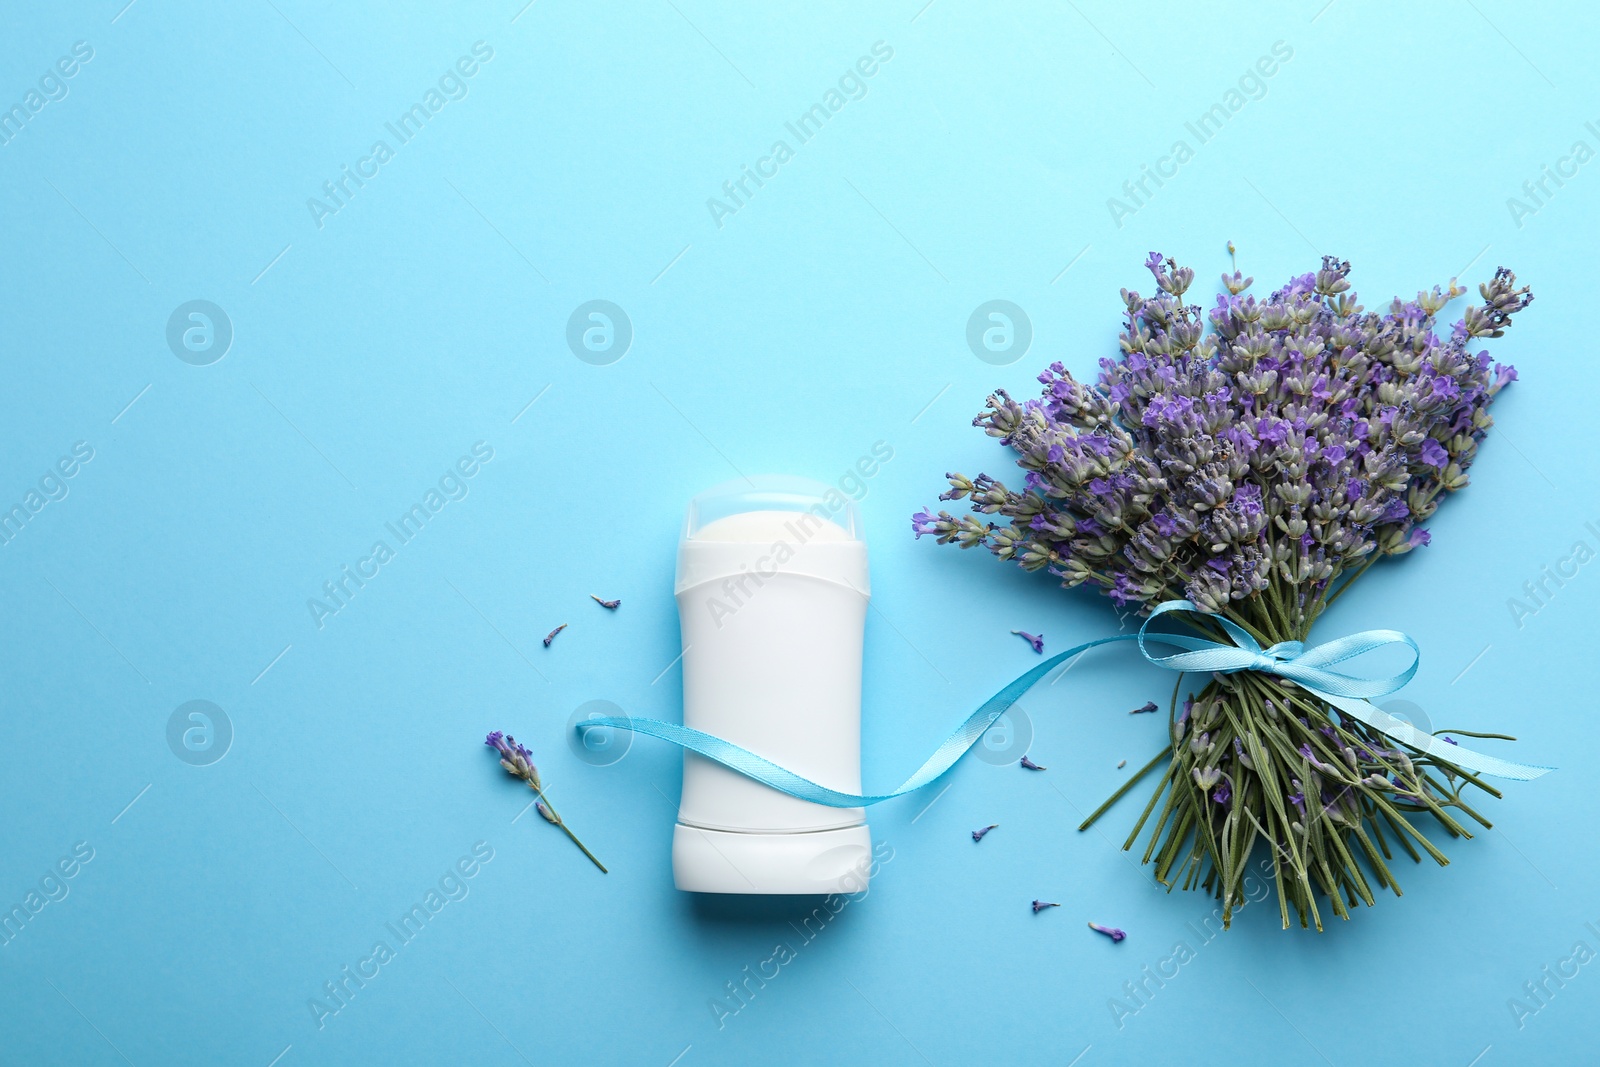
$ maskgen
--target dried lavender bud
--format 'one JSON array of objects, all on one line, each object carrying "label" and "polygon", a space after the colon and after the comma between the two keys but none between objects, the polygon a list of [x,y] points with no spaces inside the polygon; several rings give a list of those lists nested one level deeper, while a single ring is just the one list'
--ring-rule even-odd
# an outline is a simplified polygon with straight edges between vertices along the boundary
[{"label": "dried lavender bud", "polygon": [[1152,701],[1132,710],[1128,714],[1134,714],[1151,713],[1158,710],[1158,706]]},{"label": "dried lavender bud", "polygon": [[591,594],[591,599],[595,600],[601,606],[609,610],[614,610],[620,607],[620,599],[607,600]]},{"label": "dried lavender bud", "polygon": [[981,841],[989,832],[998,827],[998,824],[991,824],[991,825],[972,831],[972,839],[976,842]]},{"label": "dried lavender bud", "polygon": [[1032,648],[1038,654],[1042,654],[1043,648],[1043,638],[1042,634],[1036,635],[1020,630],[1012,630],[1011,633],[1022,637]]},{"label": "dried lavender bud", "polygon": [[1059,903],[1046,902],[1035,899],[1032,903],[1032,909],[1035,914],[1047,908],[1056,907],[1060,907]]},{"label": "dried lavender bud", "polygon": [[565,629],[568,624],[564,623],[554,629],[544,637],[543,642],[544,647],[548,648],[557,635]]},{"label": "dried lavender bud", "polygon": [[1047,768],[1037,764],[1025,755],[1019,761],[1021,767],[1031,770],[1040,771],[1046,770]]},{"label": "dried lavender bud", "polygon": [[496,749],[500,756],[501,766],[509,773],[525,781],[537,791],[540,787],[540,779],[528,749],[500,731],[494,731],[487,734],[485,745]]},{"label": "dried lavender bud", "polygon": [[1110,938],[1114,943],[1123,941],[1127,935],[1123,930],[1098,924],[1091,921],[1088,924],[1089,928]]}]

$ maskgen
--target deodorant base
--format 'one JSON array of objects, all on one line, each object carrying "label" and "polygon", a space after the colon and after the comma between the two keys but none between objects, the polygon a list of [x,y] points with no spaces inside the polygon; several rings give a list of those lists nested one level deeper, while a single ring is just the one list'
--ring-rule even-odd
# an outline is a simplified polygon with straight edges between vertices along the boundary
[{"label": "deodorant base", "polygon": [[676,889],[691,892],[743,894],[855,894],[866,888],[872,857],[871,833],[866,825],[804,833],[761,834],[709,830],[680,823],[675,825],[672,854]]}]

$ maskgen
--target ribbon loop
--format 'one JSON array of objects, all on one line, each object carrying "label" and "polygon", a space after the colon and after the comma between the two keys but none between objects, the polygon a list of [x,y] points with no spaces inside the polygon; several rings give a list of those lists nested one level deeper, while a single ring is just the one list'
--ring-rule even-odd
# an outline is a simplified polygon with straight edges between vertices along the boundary
[{"label": "ribbon loop", "polygon": [[[960,724],[912,776],[891,792],[873,795],[848,794],[811,781],[729,741],[680,725],[649,719],[605,717],[580,721],[575,729],[622,728],[661,738],[797,798],[830,807],[863,807],[891,799],[927,785],[947,772],[1028,689],[1067,661],[1094,647],[1135,640],[1142,655],[1150,664],[1178,671],[1223,674],[1251,670],[1289,680],[1338,709],[1340,713],[1404,744],[1471,772],[1515,780],[1534,780],[1553,768],[1517,763],[1444,742],[1377,708],[1365,699],[1395,692],[1414,677],[1420,661],[1420,647],[1404,632],[1385,629],[1362,631],[1308,649],[1299,641],[1282,641],[1265,649],[1247,629],[1222,616],[1203,613],[1188,600],[1172,600],[1155,607],[1137,633],[1097,639],[1052,656],[1009,683]],[[1359,678],[1329,668],[1392,644],[1405,646],[1412,652],[1409,666],[1388,678]],[[1202,636],[1149,630],[1154,619],[1175,612],[1193,613],[1220,627],[1234,642],[1231,646]],[[1161,642],[1187,651],[1157,656],[1147,645]]]}]

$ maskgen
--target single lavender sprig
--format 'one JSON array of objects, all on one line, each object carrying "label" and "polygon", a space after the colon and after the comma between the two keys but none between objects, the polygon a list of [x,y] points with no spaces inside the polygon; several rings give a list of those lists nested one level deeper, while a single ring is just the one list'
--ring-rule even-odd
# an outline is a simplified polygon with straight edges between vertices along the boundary
[{"label": "single lavender sprig", "polygon": [[1123,930],[1106,926],[1090,921],[1087,925],[1093,930],[1107,936],[1114,942],[1121,942],[1126,938],[1126,934]]},{"label": "single lavender sprig", "polygon": [[524,781],[535,791],[537,798],[535,804],[537,812],[549,822],[559,827],[580,850],[604,873],[608,873],[607,869],[574,834],[555,810],[544,791],[530,751],[512,737],[499,731],[493,731],[486,736],[485,744],[499,752],[501,766],[511,775]]}]

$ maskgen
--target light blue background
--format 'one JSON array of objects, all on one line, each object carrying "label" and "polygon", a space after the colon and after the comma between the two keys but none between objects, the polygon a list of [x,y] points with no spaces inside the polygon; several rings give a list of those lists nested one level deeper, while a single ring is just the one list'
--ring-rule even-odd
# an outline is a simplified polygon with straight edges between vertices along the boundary
[{"label": "light blue background", "polygon": [[[77,40],[95,56],[0,152],[0,283],[6,387],[0,393],[0,503],[9,508],[78,440],[96,455],[0,554],[5,743],[0,753],[0,901],[10,907],[80,840],[95,856],[0,954],[0,1059],[16,1064],[737,1063],[1236,1062],[1580,1063],[1592,1059],[1600,972],[1585,966],[1520,1027],[1507,1003],[1597,926],[1592,638],[1600,564],[1581,569],[1519,628],[1506,602],[1595,533],[1597,365],[1587,321],[1600,163],[1590,163],[1518,226],[1505,202],[1600,120],[1590,8],[1449,3],[1410,11],[1354,0],[1133,8],[1104,2],[750,6],[655,0],[606,9],[560,0],[422,4],[108,2],[9,6],[0,19],[0,105],[16,104]],[[1246,908],[1226,937],[1200,944],[1210,899],[1163,890],[1117,848],[1138,804],[1079,834],[1075,824],[1160,743],[1161,723],[1126,710],[1170,691],[1170,678],[1109,651],[1026,700],[1042,775],[968,759],[944,784],[872,811],[873,835],[894,850],[874,883],[720,1030],[708,1002],[793,932],[814,901],[697,900],[671,889],[668,852],[681,760],[646,739],[610,768],[582,763],[564,739],[568,716],[589,699],[669,720],[681,712],[671,562],[684,502],[707,485],[765,470],[836,480],[879,440],[894,449],[861,501],[872,554],[864,735],[867,787],[890,787],[964,714],[1034,659],[1009,629],[1041,630],[1056,650],[1115,628],[1108,604],[909,534],[948,470],[1014,470],[968,420],[995,385],[1026,395],[1050,359],[1086,376],[1115,346],[1120,286],[1149,287],[1140,261],[1156,247],[1197,268],[1206,304],[1232,239],[1264,292],[1328,252],[1350,259],[1369,307],[1458,275],[1474,286],[1504,262],[1535,287],[1539,302],[1492,351],[1521,369],[1466,492],[1439,512],[1433,546],[1373,572],[1321,631],[1402,627],[1425,649],[1409,698],[1437,725],[1510,730],[1524,740],[1495,750],[1563,769],[1489,804],[1496,830],[1446,847],[1453,865],[1401,870],[1405,893],[1319,935],[1278,929],[1274,908]],[[321,630],[305,606],[479,440],[495,458]],[[495,858],[322,1029],[306,1006],[480,839]],[[319,229],[306,205],[480,39],[494,51],[467,87]],[[1294,57],[1120,229],[1105,202],[1160,156],[1278,40]],[[603,877],[525,804],[480,744],[493,727],[531,743],[563,813],[613,871]],[[967,316],[995,297],[1027,309],[1035,340],[1019,363],[990,367],[965,346]],[[590,366],[567,349],[567,316],[591,298],[623,306],[636,334],[621,362]],[[167,348],[167,317],[192,298],[223,306],[236,334],[221,362],[192,367]],[[168,716],[194,698],[222,706],[236,735],[220,763],[190,767],[168,750]],[[807,145],[783,129],[880,40],[894,55]],[[781,137],[796,155],[719,228],[705,202]],[[1183,939],[1197,955],[1118,1028],[1108,1002]],[[1090,918],[1130,931],[1118,946],[1086,930]]]}]

